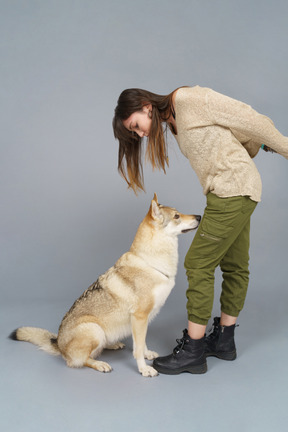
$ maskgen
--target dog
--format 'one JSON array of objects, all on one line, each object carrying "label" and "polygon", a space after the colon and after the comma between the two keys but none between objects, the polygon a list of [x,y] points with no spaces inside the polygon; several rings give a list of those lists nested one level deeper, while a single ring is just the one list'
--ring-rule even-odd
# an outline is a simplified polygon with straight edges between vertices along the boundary
[{"label": "dog", "polygon": [[11,339],[30,342],[36,345],[41,349],[53,355],[62,355],[69,367],[89,367],[102,372],[109,372],[113,369],[109,364],[96,359],[104,349],[122,349],[125,345],[120,341],[132,334],[133,342],[133,355],[137,362],[139,372],[146,377],[155,376],[159,374],[153,367],[146,364],[145,359],[152,360],[159,355],[155,352],[148,350],[146,344],[146,336],[148,324],[156,315],[165,302],[175,284],[178,261],[178,235],[197,228],[202,217],[195,215],[186,215],[179,213],[176,209],[159,204],[155,193],[148,212],[139,226],[132,244],[130,250],[122,255],[114,265],[98,278],[74,303],[61,322],[57,335],[43,329],[32,327],[21,327],[17,329],[10,335]]}]

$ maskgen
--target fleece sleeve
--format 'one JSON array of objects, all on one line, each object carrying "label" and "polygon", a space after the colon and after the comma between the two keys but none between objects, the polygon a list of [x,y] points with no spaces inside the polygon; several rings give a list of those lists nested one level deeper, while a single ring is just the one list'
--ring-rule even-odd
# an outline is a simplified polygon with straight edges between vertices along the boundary
[{"label": "fleece sleeve", "polygon": [[288,138],[279,132],[274,125],[271,119],[257,112],[250,106],[244,103],[211,90],[208,95],[208,107],[212,123],[237,131],[248,137],[253,142],[259,145],[264,144],[283,156],[288,160]]}]

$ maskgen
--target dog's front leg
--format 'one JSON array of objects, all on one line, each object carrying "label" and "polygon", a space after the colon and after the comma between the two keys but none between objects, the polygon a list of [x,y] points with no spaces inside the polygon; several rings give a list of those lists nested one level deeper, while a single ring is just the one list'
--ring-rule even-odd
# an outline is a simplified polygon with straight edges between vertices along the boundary
[{"label": "dog's front leg", "polygon": [[158,375],[158,372],[152,367],[147,365],[144,358],[147,350],[145,340],[146,342],[146,338],[148,323],[148,318],[146,314],[135,313],[131,317],[131,321],[133,341],[133,355],[137,362],[139,372],[144,376],[150,377]]}]

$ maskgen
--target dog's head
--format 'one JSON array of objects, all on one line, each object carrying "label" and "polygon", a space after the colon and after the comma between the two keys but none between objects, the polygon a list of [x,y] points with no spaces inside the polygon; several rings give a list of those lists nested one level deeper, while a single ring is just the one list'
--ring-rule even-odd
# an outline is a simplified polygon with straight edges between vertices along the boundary
[{"label": "dog's head", "polygon": [[193,230],[197,228],[201,220],[201,216],[195,215],[185,215],[177,211],[175,208],[164,206],[158,203],[158,199],[156,193],[155,193],[148,213],[153,222],[153,224],[156,228],[164,230],[169,234],[174,235],[178,235]]}]

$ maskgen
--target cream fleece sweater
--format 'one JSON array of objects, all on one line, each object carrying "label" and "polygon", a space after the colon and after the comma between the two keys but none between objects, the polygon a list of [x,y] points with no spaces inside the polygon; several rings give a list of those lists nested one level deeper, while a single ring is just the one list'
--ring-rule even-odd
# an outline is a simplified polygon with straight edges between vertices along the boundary
[{"label": "cream fleece sweater", "polygon": [[200,181],[205,195],[210,191],[220,197],[247,196],[258,203],[261,199],[262,185],[260,175],[252,159],[258,152],[263,143],[288,159],[288,138],[282,135],[275,127],[272,121],[267,117],[258,113],[248,105],[207,88],[196,86],[181,88],[177,91],[175,99],[175,108],[177,132],[175,136],[181,151],[189,160]]}]

